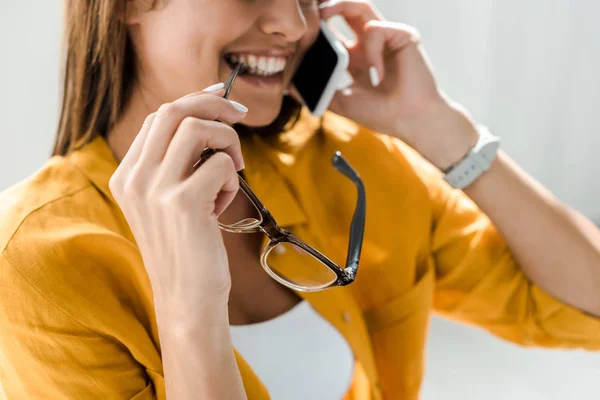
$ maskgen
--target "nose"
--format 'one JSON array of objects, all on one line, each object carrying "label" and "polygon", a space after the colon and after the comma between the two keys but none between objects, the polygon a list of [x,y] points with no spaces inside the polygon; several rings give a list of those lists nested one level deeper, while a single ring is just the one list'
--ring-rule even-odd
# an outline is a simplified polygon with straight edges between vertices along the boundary
[{"label": "nose", "polygon": [[259,22],[260,29],[265,33],[271,35],[277,35],[289,42],[294,42],[299,40],[307,33],[307,22],[298,0],[281,0],[279,1],[270,2],[271,6],[266,9]]}]

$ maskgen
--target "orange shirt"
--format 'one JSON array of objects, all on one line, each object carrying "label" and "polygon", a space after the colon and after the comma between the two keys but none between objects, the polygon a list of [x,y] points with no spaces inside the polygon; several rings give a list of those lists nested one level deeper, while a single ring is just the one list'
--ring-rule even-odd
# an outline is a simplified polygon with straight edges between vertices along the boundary
[{"label": "orange shirt", "polygon": [[[461,192],[446,186],[438,171],[400,141],[368,131],[330,113],[320,120],[304,115],[298,125],[276,138],[244,140],[243,147],[248,182],[279,223],[338,263],[345,263],[350,222],[356,201],[355,187],[331,166],[331,155],[339,149],[363,178],[367,195],[367,216],[363,253],[356,282],[347,287],[301,295],[343,334],[352,347],[358,364],[349,400],[418,399],[429,316],[434,312],[479,326],[500,337],[522,345],[600,349],[600,321],[554,299],[526,278],[488,218]],[[53,157],[35,175],[0,194],[0,393],[11,399],[137,399],[165,398],[161,356],[150,285],[136,243],[108,187],[108,180],[118,165],[104,139],[99,138],[66,157]],[[247,362],[237,356],[249,400],[266,400],[270,396]]]}]

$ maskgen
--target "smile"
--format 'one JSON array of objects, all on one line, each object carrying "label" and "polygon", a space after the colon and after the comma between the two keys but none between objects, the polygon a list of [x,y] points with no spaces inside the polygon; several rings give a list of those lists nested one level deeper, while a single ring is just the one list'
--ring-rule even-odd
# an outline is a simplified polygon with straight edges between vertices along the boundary
[{"label": "smile", "polygon": [[247,65],[249,69],[243,74],[257,75],[267,77],[277,75],[284,71],[287,64],[287,57],[267,55],[269,56],[248,53],[229,53],[225,55],[225,59],[229,65],[232,68],[239,63],[243,63]]}]

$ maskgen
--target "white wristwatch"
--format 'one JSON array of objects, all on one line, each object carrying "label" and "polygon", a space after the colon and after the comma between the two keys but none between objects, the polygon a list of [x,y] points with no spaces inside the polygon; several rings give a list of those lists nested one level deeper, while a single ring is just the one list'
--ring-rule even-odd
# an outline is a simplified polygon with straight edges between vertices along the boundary
[{"label": "white wristwatch", "polygon": [[492,134],[486,126],[478,125],[479,139],[475,146],[469,152],[464,159],[447,171],[444,178],[452,187],[459,189],[464,189],[470,185],[480,176],[489,169],[496,157],[500,146],[500,138]]}]

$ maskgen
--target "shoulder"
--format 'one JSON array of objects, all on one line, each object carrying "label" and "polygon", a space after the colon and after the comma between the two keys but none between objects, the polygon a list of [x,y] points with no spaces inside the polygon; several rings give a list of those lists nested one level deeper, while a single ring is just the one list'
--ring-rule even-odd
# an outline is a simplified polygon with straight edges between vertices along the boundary
[{"label": "shoulder", "polygon": [[71,237],[119,230],[115,211],[111,204],[84,174],[76,167],[61,157],[56,156],[47,161],[44,166],[31,176],[0,193],[0,252],[10,259],[26,247],[26,252],[30,253],[50,242],[61,242]]},{"label": "shoulder", "polygon": [[[131,239],[127,238],[119,219],[111,205],[95,187],[78,169],[58,156],[51,159],[34,175],[0,194],[0,271],[5,285],[27,285],[22,292],[28,292],[32,288],[45,299],[67,314],[77,319],[84,314],[80,310],[91,310],[98,307],[94,303],[108,305],[115,293],[127,293],[128,288],[137,289],[143,268],[137,248]],[[19,286],[11,289],[19,291]]]},{"label": "shoulder", "polygon": [[0,193],[0,251],[4,250],[8,242],[24,221],[37,211],[62,200],[73,196],[87,189],[89,185],[81,174],[74,168],[67,164],[62,157],[53,157],[45,163],[43,167],[31,176]]}]

